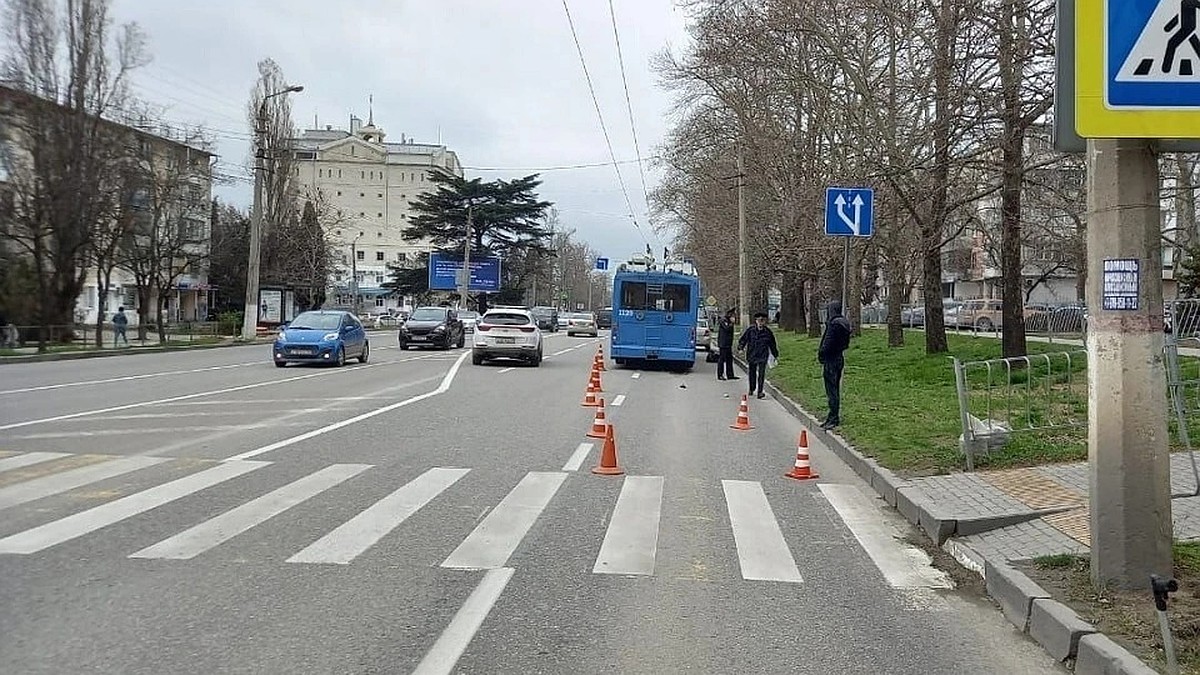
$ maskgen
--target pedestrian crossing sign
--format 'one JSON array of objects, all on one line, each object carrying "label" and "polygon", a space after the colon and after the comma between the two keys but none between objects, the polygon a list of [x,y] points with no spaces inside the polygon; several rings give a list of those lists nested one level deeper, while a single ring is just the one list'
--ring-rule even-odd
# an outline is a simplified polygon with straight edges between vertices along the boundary
[{"label": "pedestrian crossing sign", "polygon": [[1083,138],[1147,138],[1180,139],[1200,138],[1200,0],[1078,0],[1076,16],[1076,131]]}]

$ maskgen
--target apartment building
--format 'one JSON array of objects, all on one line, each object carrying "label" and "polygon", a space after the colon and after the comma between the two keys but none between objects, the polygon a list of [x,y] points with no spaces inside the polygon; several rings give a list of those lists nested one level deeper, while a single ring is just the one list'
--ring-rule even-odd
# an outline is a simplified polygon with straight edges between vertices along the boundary
[{"label": "apartment building", "polygon": [[[339,266],[329,294],[331,304],[354,306],[354,290],[357,285],[359,304],[365,311],[405,306],[405,299],[392,297],[382,285],[387,279],[387,264],[411,262],[419,253],[432,250],[432,246],[422,242],[408,242],[402,236],[412,215],[408,204],[422,193],[434,189],[428,177],[435,172],[462,177],[463,171],[456,154],[441,144],[419,143],[403,134],[399,142],[387,141],[384,129],[373,124],[373,110],[365,124],[359,117],[351,116],[348,131],[327,125],[322,129],[307,129],[293,141],[297,163],[297,184],[308,195],[318,195],[341,214],[331,233],[339,245]],[[358,275],[352,284],[351,269]]]}]

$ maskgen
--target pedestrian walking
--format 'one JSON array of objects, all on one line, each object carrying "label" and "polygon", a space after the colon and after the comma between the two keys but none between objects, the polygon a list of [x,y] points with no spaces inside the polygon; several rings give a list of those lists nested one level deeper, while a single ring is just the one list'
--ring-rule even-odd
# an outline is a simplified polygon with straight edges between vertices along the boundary
[{"label": "pedestrian walking", "polygon": [[739,350],[745,349],[749,372],[749,394],[754,395],[759,399],[765,398],[763,391],[766,371],[769,361],[778,359],[779,354],[774,334],[767,325],[768,315],[764,312],[759,312],[754,315],[754,323],[742,335],[738,344]]},{"label": "pedestrian walking", "polygon": [[840,301],[833,301],[828,304],[825,330],[818,351],[818,361],[822,365],[823,377],[829,410],[826,419],[821,425],[821,429],[831,429],[841,424],[840,413],[841,396],[840,392],[841,380],[844,367],[844,351],[848,348],[851,335],[851,327],[849,322],[842,314],[842,306]]},{"label": "pedestrian walking", "polygon": [[128,324],[128,318],[122,305],[113,316],[112,321],[114,328],[114,349],[117,345],[119,340],[124,341],[125,345],[129,347],[129,342],[127,338],[126,332]]},{"label": "pedestrian walking", "polygon": [[718,324],[718,341],[717,376],[719,380],[734,380],[741,379],[734,374],[733,354],[735,321],[736,312],[730,309],[721,319]]}]

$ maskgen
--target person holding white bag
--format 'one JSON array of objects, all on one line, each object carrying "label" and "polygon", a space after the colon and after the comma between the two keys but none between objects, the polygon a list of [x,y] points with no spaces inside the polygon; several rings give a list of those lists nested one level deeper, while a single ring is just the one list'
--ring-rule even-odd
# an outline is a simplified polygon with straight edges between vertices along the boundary
[{"label": "person holding white bag", "polygon": [[774,334],[767,325],[767,313],[759,312],[754,315],[754,322],[742,335],[738,343],[738,350],[746,350],[746,357],[749,373],[749,394],[754,395],[759,399],[766,398],[763,392],[766,370],[769,363],[777,363],[779,352]]}]

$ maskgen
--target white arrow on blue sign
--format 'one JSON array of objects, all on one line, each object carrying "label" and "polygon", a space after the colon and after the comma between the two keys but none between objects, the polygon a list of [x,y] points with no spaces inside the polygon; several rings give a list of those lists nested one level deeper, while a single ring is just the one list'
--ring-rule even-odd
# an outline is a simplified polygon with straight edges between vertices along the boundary
[{"label": "white arrow on blue sign", "polygon": [[601,271],[607,271],[609,263],[609,259],[605,257],[597,257],[595,263],[595,269]]},{"label": "white arrow on blue sign", "polygon": [[856,188],[828,187],[826,191],[825,234],[831,236],[870,237],[873,233],[873,215],[874,193],[872,188]]}]

